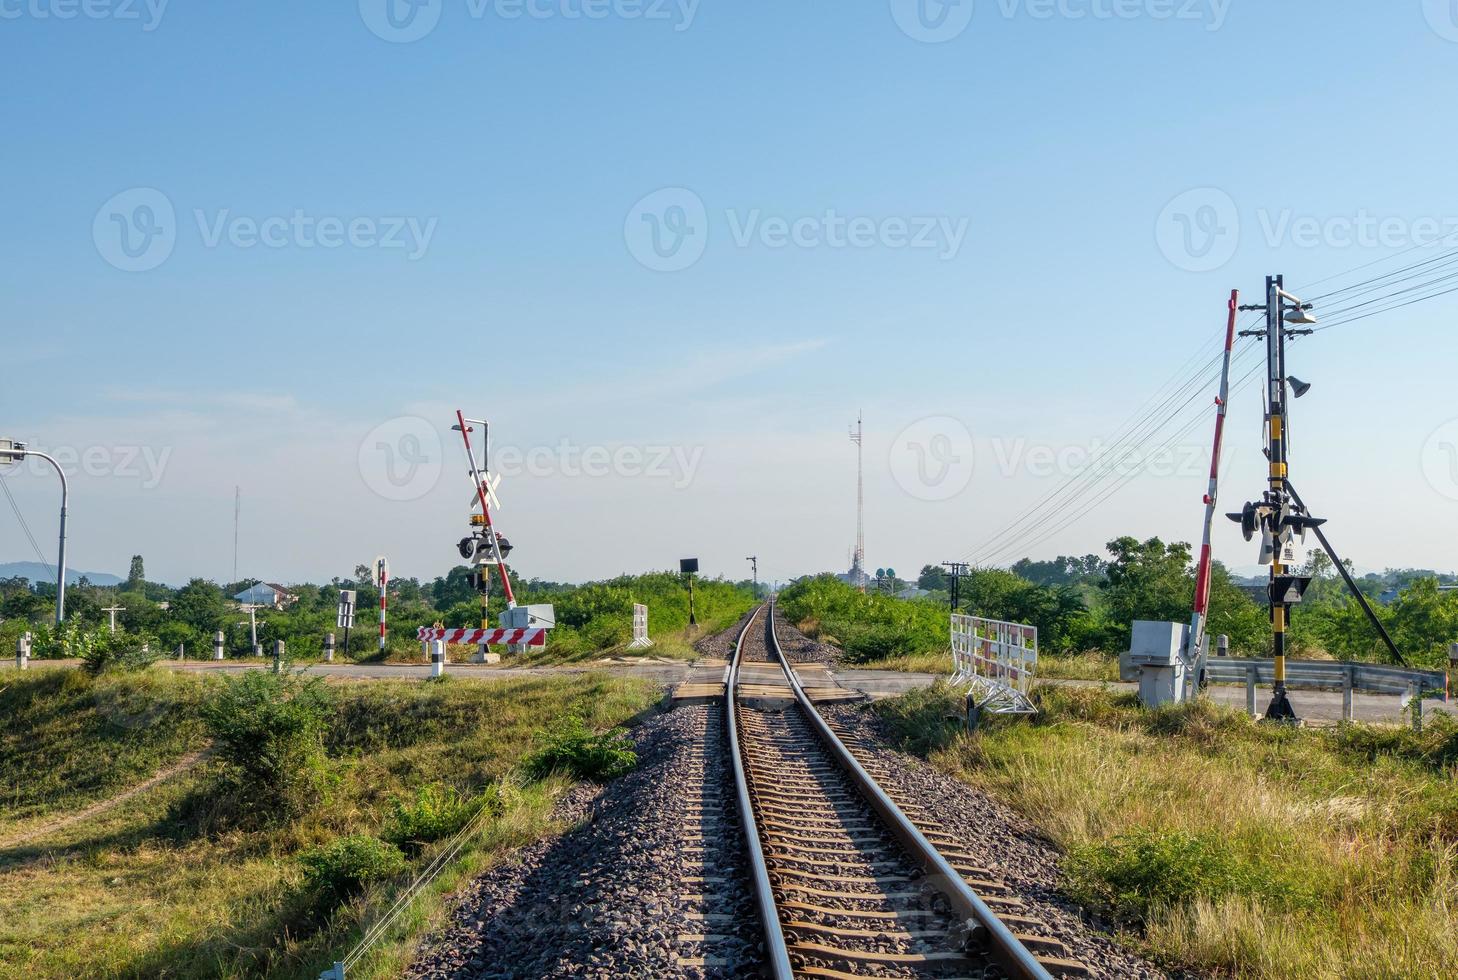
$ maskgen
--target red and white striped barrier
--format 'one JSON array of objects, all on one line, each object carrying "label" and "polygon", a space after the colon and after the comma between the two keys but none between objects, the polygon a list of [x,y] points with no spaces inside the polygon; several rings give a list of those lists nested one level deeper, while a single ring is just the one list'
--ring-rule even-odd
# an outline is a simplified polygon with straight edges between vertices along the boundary
[{"label": "red and white striped barrier", "polygon": [[434,641],[443,641],[448,644],[467,645],[499,645],[508,644],[513,645],[546,646],[546,630],[541,628],[529,629],[457,629],[422,627],[418,629],[417,639],[423,642]]}]

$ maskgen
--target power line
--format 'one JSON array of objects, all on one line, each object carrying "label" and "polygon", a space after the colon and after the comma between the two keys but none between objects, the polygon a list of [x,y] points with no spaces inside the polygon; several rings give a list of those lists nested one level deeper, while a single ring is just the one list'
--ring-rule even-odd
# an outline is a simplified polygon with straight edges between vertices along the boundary
[{"label": "power line", "polygon": [[55,564],[48,562],[40,548],[24,516],[20,510],[8,486],[7,478],[0,476],[0,486],[23,531],[38,559],[48,570],[54,578],[56,574]]},{"label": "power line", "polygon": [[[1314,286],[1338,279],[1351,273],[1394,260],[1404,255],[1438,244],[1440,240],[1415,245],[1386,257],[1377,259],[1305,284],[1303,288],[1303,292]],[[1343,292],[1422,265],[1434,260],[1423,261],[1347,287],[1341,287],[1328,293],[1310,296],[1306,301],[1315,302]],[[1444,254],[1452,254],[1456,249]],[[1454,236],[1444,236],[1449,239]]]},{"label": "power line", "polygon": [[[1025,533],[1028,527],[1041,527],[1063,510],[1096,488],[1099,482],[1106,478],[1111,468],[1118,465],[1157,436],[1200,395],[1210,382],[1210,373],[1223,357],[1223,330],[1216,342],[1220,349],[1214,357],[1181,382],[1152,409],[1138,411],[1115,432],[1123,432],[1092,466],[1072,475],[1017,517],[1014,521],[970,552],[968,557],[1002,549],[1010,539]],[[1171,411],[1168,407],[1182,396],[1186,399]],[[1145,406],[1160,398],[1158,392]],[[1160,392],[1170,388],[1167,382]],[[1194,360],[1206,349],[1202,347]]]},{"label": "power line", "polygon": [[[1200,372],[1207,371],[1210,365],[1206,363],[1195,376],[1179,383],[1172,393],[1166,395],[1163,401],[1146,411],[1147,407],[1169,388],[1168,382],[1148,401],[1118,428],[1111,437],[1112,443],[1099,458],[1100,463],[1120,452],[1129,439],[1134,438],[1176,398],[1190,390],[1191,385],[1199,383]],[[1036,515],[1053,506],[1082,479],[1098,469],[1097,465],[1071,476],[1016,517],[1013,522],[969,552],[967,558],[1001,544],[1010,535],[1015,534],[1026,521],[1037,520]]]},{"label": "power line", "polygon": [[[1021,537],[1015,542],[1009,542],[988,558],[987,564],[993,564],[1023,550],[1035,547],[1083,518],[1117,493],[1143,473],[1143,466],[1124,475],[1085,506],[1071,514],[1067,513],[1068,507],[1061,512],[1054,511],[1044,519],[1024,532],[1025,537],[1036,534],[1054,520],[1061,521],[1029,542]],[[1205,417],[1203,413],[1195,412],[1186,423],[1150,455],[1157,456],[1191,433]],[[1231,394],[1242,391],[1260,370],[1262,365],[1257,363],[1232,387]],[[1080,499],[1098,491],[1098,483],[1090,484],[1085,493],[1080,493]],[[1253,348],[1246,347],[1241,354]]]}]

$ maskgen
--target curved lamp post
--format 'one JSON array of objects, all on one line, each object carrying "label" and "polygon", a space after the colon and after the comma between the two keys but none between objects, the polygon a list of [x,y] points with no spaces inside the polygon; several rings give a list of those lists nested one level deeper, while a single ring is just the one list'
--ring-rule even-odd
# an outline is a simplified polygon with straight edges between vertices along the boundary
[{"label": "curved lamp post", "polygon": [[66,575],[66,527],[68,496],[68,484],[66,476],[60,464],[52,457],[44,452],[28,449],[23,443],[15,442],[6,445],[6,441],[0,440],[0,462],[17,462],[29,456],[39,457],[50,463],[60,478],[62,491],[60,517],[57,575],[57,595],[55,621],[57,626],[62,624],[64,617],[65,585]]}]

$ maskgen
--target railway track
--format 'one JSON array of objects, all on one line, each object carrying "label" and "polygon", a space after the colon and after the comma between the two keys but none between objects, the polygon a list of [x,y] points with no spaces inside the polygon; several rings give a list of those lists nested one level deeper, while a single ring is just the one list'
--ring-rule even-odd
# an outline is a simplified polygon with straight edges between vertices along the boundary
[{"label": "railway track", "polygon": [[774,630],[774,607],[770,603],[747,621],[738,638],[727,684],[726,724],[737,795],[770,976],[783,980],[794,977],[1033,978],[1082,975],[1088,972],[1039,921],[1023,916],[1021,903],[989,869],[983,868],[942,830],[928,825],[916,802],[888,794],[875,779],[879,764],[858,757],[813,707],[792,666],[783,659]]}]

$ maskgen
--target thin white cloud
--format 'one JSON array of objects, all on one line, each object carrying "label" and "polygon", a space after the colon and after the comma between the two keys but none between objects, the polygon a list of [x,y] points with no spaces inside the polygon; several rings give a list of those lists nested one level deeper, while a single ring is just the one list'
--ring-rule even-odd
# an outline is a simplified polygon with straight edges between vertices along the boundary
[{"label": "thin white cloud", "polygon": [[299,402],[294,395],[265,392],[235,391],[211,392],[194,392],[169,389],[112,387],[105,390],[102,396],[111,401],[147,405],[163,405],[190,406],[196,408],[218,408],[257,413],[291,413],[299,410]]}]

